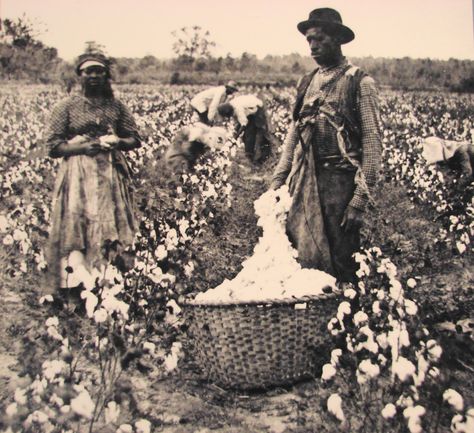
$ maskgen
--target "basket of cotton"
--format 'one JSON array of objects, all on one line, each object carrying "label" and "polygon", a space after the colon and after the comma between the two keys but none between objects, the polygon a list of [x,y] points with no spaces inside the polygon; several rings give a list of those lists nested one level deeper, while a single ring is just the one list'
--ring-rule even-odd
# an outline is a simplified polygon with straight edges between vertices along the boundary
[{"label": "basket of cotton", "polygon": [[318,270],[302,268],[296,260],[297,252],[290,244],[285,231],[286,216],[292,201],[285,186],[276,191],[267,191],[255,203],[255,209],[264,232],[255,248],[252,256],[244,261],[242,271],[232,280],[225,280],[220,286],[199,294],[192,300],[186,302],[183,311],[188,320],[196,361],[211,381],[225,387],[244,389],[266,388],[291,384],[301,379],[314,376],[322,365],[329,341],[327,325],[337,306],[334,294],[336,287],[334,277]]}]

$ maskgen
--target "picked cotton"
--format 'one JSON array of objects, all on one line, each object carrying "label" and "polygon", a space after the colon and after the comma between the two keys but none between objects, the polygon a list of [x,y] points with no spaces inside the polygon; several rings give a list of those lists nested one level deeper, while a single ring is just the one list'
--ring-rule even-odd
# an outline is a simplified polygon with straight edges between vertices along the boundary
[{"label": "picked cotton", "polygon": [[222,284],[215,288],[199,294],[194,299],[193,303],[229,303],[268,302],[285,299],[296,299],[321,296],[326,288],[336,289],[335,278],[324,272],[313,269],[303,269],[297,261],[297,252],[292,246],[286,234],[286,218],[292,201],[286,185],[276,191],[270,190],[261,195],[254,203],[256,213],[259,218],[258,223],[263,229],[263,234],[254,249],[253,255],[245,260],[242,264],[242,271],[232,280],[225,280]]}]

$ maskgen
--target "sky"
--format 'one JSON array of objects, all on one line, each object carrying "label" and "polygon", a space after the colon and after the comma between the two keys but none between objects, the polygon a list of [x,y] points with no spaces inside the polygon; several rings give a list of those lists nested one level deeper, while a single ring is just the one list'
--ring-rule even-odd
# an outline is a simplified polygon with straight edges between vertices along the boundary
[{"label": "sky", "polygon": [[107,54],[116,57],[140,57],[151,55],[161,58],[173,57],[171,32],[182,27],[197,25],[210,32],[211,38],[217,45],[212,53],[217,56],[224,55],[240,56],[244,52],[255,54],[260,58],[266,55],[281,55],[293,53],[309,55],[306,41],[296,28],[298,22],[307,19],[310,10],[320,7],[333,7],[341,13],[344,24],[353,29],[356,39],[342,48],[346,56],[402,57],[444,59],[453,58],[474,60],[473,0],[233,0],[0,0],[0,18],[17,18],[24,14],[45,31],[39,38],[45,44],[58,49],[59,56],[68,61],[73,59],[83,51],[86,41],[95,41],[105,46]]}]

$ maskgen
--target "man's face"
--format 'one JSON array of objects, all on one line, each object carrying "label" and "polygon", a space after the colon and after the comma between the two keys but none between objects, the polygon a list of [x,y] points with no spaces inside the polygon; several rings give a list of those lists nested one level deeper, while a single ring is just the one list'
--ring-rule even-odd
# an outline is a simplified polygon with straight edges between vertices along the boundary
[{"label": "man's face", "polygon": [[337,37],[329,34],[320,27],[312,27],[307,30],[305,34],[307,40],[311,51],[311,55],[316,62],[321,65],[331,64],[336,59],[339,54],[340,43]]}]

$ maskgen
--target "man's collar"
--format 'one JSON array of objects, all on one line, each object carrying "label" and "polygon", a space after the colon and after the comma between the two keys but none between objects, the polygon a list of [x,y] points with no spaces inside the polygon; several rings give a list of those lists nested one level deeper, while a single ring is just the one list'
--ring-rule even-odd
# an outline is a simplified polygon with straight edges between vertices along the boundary
[{"label": "man's collar", "polygon": [[346,66],[349,62],[348,61],[345,57],[341,57],[340,61],[337,64],[329,66],[318,66],[318,70],[323,73],[326,73],[337,70],[342,67]]}]

